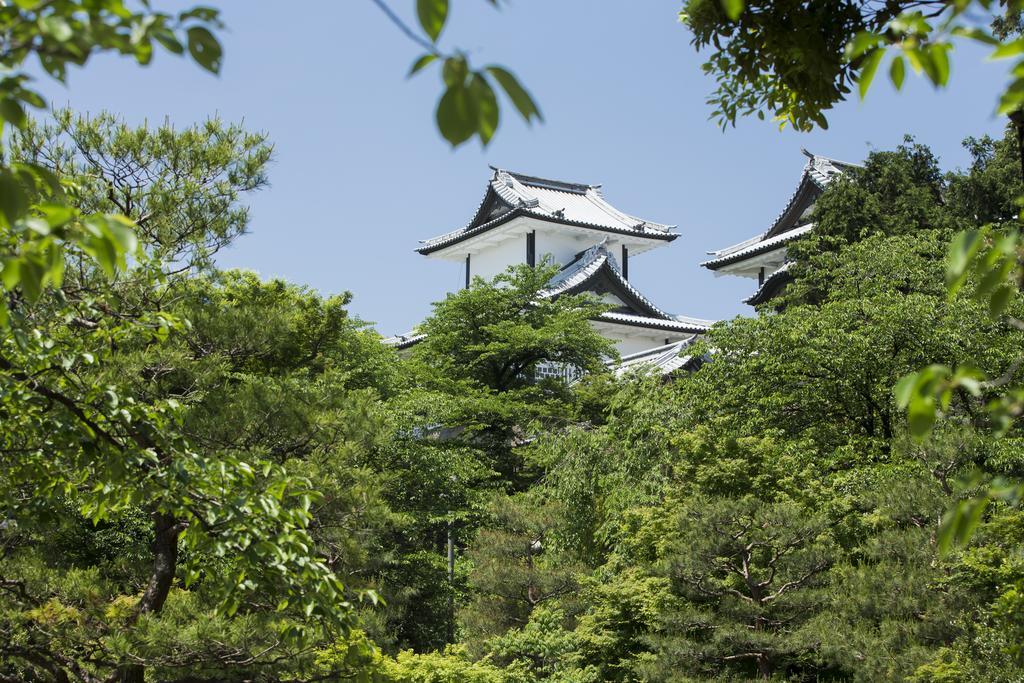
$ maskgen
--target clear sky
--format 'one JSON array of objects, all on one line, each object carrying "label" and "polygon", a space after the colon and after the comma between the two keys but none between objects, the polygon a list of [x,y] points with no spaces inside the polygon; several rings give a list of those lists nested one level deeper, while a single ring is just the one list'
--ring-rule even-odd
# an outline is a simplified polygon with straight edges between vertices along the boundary
[{"label": "clear sky", "polygon": [[[387,335],[408,330],[430,311],[430,303],[461,285],[463,274],[457,265],[415,254],[416,241],[460,227],[470,218],[484,192],[491,164],[544,177],[603,184],[606,197],[620,209],[653,221],[678,225],[681,236],[671,245],[639,256],[630,263],[631,280],[661,307],[676,313],[718,319],[751,312],[739,302],[756,288],[753,280],[715,276],[697,265],[706,253],[766,230],[793,191],[805,160],[799,149],[857,162],[871,150],[891,148],[908,133],[931,145],[947,168],[965,165],[962,137],[1001,132],[1002,124],[992,113],[1006,74],[1006,63],[986,63],[981,52],[961,46],[953,55],[952,87],[939,93],[915,78],[897,95],[881,77],[865,103],[851,101],[831,112],[830,130],[798,135],[752,119],[722,133],[709,119],[705,98],[711,88],[685,29],[677,22],[678,0],[513,0],[498,11],[482,0],[452,0],[452,16],[441,45],[467,48],[476,63],[498,62],[509,66],[537,98],[547,122],[529,129],[508,109],[495,140],[486,150],[474,142],[453,152],[433,128],[433,109],[440,92],[439,75],[432,69],[406,82],[404,75],[419,52],[368,0],[320,0],[284,3],[261,0],[206,0],[222,10],[227,27],[223,73],[215,78],[186,61],[161,53],[147,70],[111,56],[71,74],[69,87],[45,86],[52,103],[87,111],[112,110],[132,122],[171,120],[182,127],[215,113],[267,133],[276,145],[270,187],[251,198],[252,230],[221,256],[220,265],[252,269],[267,277],[279,276],[325,293],[353,292],[352,310]],[[390,0],[393,8],[412,21],[414,0]],[[178,9],[186,3],[155,0],[157,9]]]}]

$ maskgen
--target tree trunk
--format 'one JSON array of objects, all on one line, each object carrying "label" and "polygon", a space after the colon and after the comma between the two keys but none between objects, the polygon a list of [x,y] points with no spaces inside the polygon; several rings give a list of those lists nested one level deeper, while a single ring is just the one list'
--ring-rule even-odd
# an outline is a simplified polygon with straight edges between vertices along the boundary
[{"label": "tree trunk", "polygon": [[757,664],[759,672],[762,678],[767,679],[771,678],[772,672],[772,667],[768,655],[764,653],[760,653],[757,658]]},{"label": "tree trunk", "polygon": [[[148,613],[160,613],[171,588],[176,571],[178,555],[178,538],[188,524],[176,521],[171,515],[160,513],[153,513],[155,536],[152,546],[154,557],[153,567],[149,582],[129,622],[134,623],[140,615]],[[132,664],[119,667],[117,679],[120,683],[144,683],[145,677],[144,665]]]}]

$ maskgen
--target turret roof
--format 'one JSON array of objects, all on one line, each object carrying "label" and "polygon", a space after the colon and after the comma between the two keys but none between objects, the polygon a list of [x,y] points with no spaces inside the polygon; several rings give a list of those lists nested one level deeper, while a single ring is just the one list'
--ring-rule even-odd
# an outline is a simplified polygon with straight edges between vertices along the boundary
[{"label": "turret roof", "polygon": [[679,236],[671,231],[676,227],[638,218],[620,211],[605,200],[600,185],[594,185],[552,180],[492,167],[493,173],[484,196],[473,218],[466,226],[442,235],[423,241],[418,253],[428,254],[495,228],[519,216],[529,216],[552,223],[669,242]]},{"label": "turret roof", "polygon": [[832,180],[858,165],[821,156],[802,149],[802,153],[809,158],[802,171],[798,185],[789,198],[784,208],[767,230],[740,243],[708,253],[716,258],[701,263],[702,266],[713,270],[780,247],[792,239],[809,231],[813,225],[801,225],[801,219],[806,209],[810,205]]},{"label": "turret roof", "polygon": [[599,290],[598,281],[603,278],[625,304],[628,310],[604,312],[598,318],[606,322],[674,331],[704,332],[712,326],[715,321],[672,315],[658,307],[638,290],[624,277],[616,259],[606,246],[607,239],[602,241],[577,255],[576,259],[564,267],[549,281],[548,286],[540,295],[546,298],[567,294]]}]

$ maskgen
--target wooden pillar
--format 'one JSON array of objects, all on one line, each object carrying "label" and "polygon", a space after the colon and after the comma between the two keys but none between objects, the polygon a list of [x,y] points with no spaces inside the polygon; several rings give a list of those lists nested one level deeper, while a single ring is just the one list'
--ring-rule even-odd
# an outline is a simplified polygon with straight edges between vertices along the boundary
[{"label": "wooden pillar", "polygon": [[624,244],[621,248],[622,264],[622,274],[624,279],[628,280],[628,249]]},{"label": "wooden pillar", "polygon": [[526,264],[533,268],[536,264],[536,231],[531,231],[526,234]]},{"label": "wooden pillar", "polygon": [[465,288],[469,289],[471,279],[470,270],[471,263],[471,259],[470,254],[467,253],[465,263]]}]

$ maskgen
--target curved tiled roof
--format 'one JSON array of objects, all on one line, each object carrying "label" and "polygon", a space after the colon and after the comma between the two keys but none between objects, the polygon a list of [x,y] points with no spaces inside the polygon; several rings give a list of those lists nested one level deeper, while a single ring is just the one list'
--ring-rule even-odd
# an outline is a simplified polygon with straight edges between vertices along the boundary
[{"label": "curved tiled roof", "polygon": [[799,218],[800,207],[805,206],[809,195],[817,196],[835,178],[850,169],[860,166],[811,153],[802,148],[802,153],[809,158],[803,169],[797,186],[786,202],[785,206],[766,231],[738,244],[708,253],[716,257],[700,265],[712,269],[738,261],[745,257],[769,251],[776,246],[760,248],[756,246],[799,230],[807,226],[791,227]]},{"label": "curved tiled roof", "polygon": [[559,224],[662,241],[671,241],[678,235],[670,231],[675,227],[641,219],[620,211],[605,200],[599,185],[589,185],[545,179],[495,168],[486,193],[470,223],[462,228],[423,241],[417,251],[422,254],[428,254],[499,226],[518,216],[528,216]]},{"label": "curved tiled roof", "polygon": [[613,312],[602,314],[599,318],[607,321],[655,328],[698,332],[707,330],[715,322],[682,316],[675,316],[659,308],[638,290],[624,277],[614,256],[606,247],[606,239],[580,254],[573,262],[566,266],[549,281],[548,286],[540,295],[546,298],[587,289],[585,285],[603,271],[625,292],[635,300],[636,307],[650,314],[646,316]]},{"label": "curved tiled roof", "polygon": [[793,263],[792,261],[787,261],[777,270],[764,280],[756,292],[751,296],[744,300],[744,303],[751,305],[756,305],[768,300],[775,291],[785,283],[792,280],[792,276],[789,271]]},{"label": "curved tiled roof", "polygon": [[705,320],[701,321],[691,318],[678,318],[673,317],[667,319],[609,311],[600,314],[597,319],[606,322],[644,328],[676,332],[702,333],[708,331],[715,321]]},{"label": "curved tiled roof", "polygon": [[389,346],[398,350],[402,350],[413,346],[426,338],[427,334],[410,332],[403,335],[398,335],[391,337],[385,338],[381,341],[385,346]]},{"label": "curved tiled roof", "polygon": [[776,236],[758,241],[748,241],[715,253],[720,255],[716,258],[702,263],[699,265],[713,270],[745,259],[760,254],[770,252],[781,247],[797,238],[810,232],[814,228],[814,223],[788,231]]},{"label": "curved tiled roof", "polygon": [[697,360],[691,355],[684,355],[684,351],[692,345],[696,339],[695,335],[680,341],[624,356],[614,366],[615,376],[621,376],[633,370],[656,372],[664,376],[672,373],[680,369],[689,369]]}]

